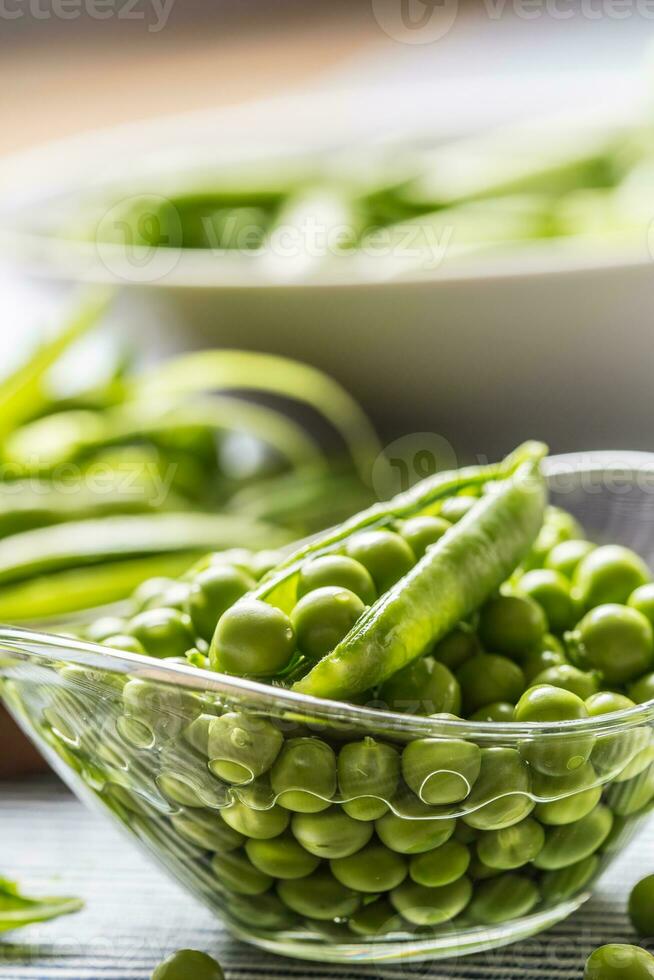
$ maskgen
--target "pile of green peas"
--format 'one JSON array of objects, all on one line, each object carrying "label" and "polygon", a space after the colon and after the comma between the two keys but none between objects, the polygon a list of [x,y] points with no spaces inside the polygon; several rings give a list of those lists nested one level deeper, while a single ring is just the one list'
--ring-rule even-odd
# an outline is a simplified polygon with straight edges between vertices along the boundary
[{"label": "pile of green peas", "polygon": [[[591,720],[654,699],[654,587],[649,569],[636,553],[619,545],[593,545],[570,515],[551,507],[532,551],[497,594],[421,657],[357,700],[361,704],[434,719],[434,735],[410,738],[371,729],[354,731],[279,717],[240,705],[131,679],[124,685],[118,731],[156,758],[155,786],[171,807],[170,832],[197,848],[234,915],[258,929],[277,931],[304,925],[321,934],[366,937],[437,929],[455,921],[459,927],[493,926],[568,901],[586,890],[654,802],[654,741],[648,725],[634,725],[602,733],[512,737],[510,725]],[[403,578],[432,544],[475,503],[476,497],[458,496],[444,502],[439,512],[352,535],[337,552],[308,559],[300,570],[290,612],[248,595],[279,556],[235,551],[209,557],[181,580],[145,582],[134,597],[132,616],[96,622],[87,637],[110,647],[284,684],[294,671],[323,657],[354,627],[365,609]],[[491,723],[485,734],[447,734],[447,723],[453,719]]]}]

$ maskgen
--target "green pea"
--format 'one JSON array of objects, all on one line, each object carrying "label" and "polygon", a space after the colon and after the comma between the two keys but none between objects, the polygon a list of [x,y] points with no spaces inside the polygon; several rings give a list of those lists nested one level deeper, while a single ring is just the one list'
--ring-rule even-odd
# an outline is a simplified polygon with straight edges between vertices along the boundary
[{"label": "green pea", "polygon": [[177,610],[180,612],[187,612],[188,599],[191,588],[190,582],[180,581],[175,581],[159,595],[154,596],[143,605],[142,611],[164,607]]},{"label": "green pea", "polygon": [[557,649],[546,648],[530,651],[521,661],[521,666],[525,676],[528,685],[532,686],[535,678],[544,671],[556,666],[559,666],[567,663],[566,654]]},{"label": "green pea", "polygon": [[466,813],[462,818],[467,825],[480,830],[499,830],[520,822],[532,811],[534,804],[530,797],[530,777],[528,768],[518,752],[512,748],[497,747],[482,749],[480,774],[466,803]]},{"label": "green pea", "polygon": [[410,546],[400,535],[388,530],[370,530],[357,533],[347,543],[347,555],[363,564],[369,572],[379,595],[384,593],[410,570],[415,565],[415,556]]},{"label": "green pea", "polygon": [[469,715],[490,703],[501,701],[516,703],[525,689],[526,681],[521,668],[511,660],[501,655],[479,653],[467,660],[458,670],[456,676],[461,688],[464,711]]},{"label": "green pea", "polygon": [[533,863],[538,868],[544,870],[555,870],[569,866],[595,853],[603,844],[611,829],[613,818],[610,808],[599,803],[589,814],[571,824],[547,828],[545,844]]},{"label": "green pea", "polygon": [[587,960],[584,975],[584,980],[652,980],[654,976],[654,957],[644,949],[632,945],[616,944],[608,944],[595,950]]},{"label": "green pea", "polygon": [[218,621],[225,611],[256,585],[255,580],[242,569],[228,564],[211,565],[196,575],[190,587],[185,608],[191,619],[197,635],[210,642]]},{"label": "green pea", "polygon": [[115,635],[123,635],[127,627],[127,620],[123,618],[114,616],[107,616],[99,618],[85,628],[85,638],[90,642],[101,643],[106,639]]},{"label": "green pea", "polygon": [[483,881],[498,877],[503,873],[500,869],[494,868],[487,865],[476,855],[474,855],[469,866],[468,875],[474,882]]},{"label": "green pea", "polygon": [[648,583],[635,589],[631,594],[627,602],[628,606],[636,610],[646,617],[654,627],[654,583]]},{"label": "green pea", "polygon": [[534,771],[532,787],[535,795],[545,801],[536,804],[535,815],[541,823],[554,826],[570,824],[584,817],[594,809],[602,796],[602,787],[597,785],[598,778],[594,768],[589,762],[578,769],[561,776],[548,775]]},{"label": "green pea", "polygon": [[155,577],[144,580],[134,591],[131,598],[132,606],[137,610],[142,610],[152,599],[156,599],[162,595],[172,586],[176,585],[176,580],[172,578],[163,577]]},{"label": "green pea", "polygon": [[479,620],[479,633],[481,641],[486,649],[512,657],[519,657],[538,644],[547,629],[547,622],[541,606],[528,597],[513,595],[498,595],[487,602],[481,609]]},{"label": "green pea", "polygon": [[361,903],[360,895],[341,884],[327,869],[319,869],[309,876],[301,879],[285,880],[278,883],[277,892],[283,903],[298,914],[319,920],[332,920],[338,918],[347,918],[357,911]]},{"label": "green pea", "polygon": [[482,834],[477,844],[477,852],[479,857],[487,866],[507,871],[519,868],[533,860],[543,847],[545,840],[544,830],[537,821],[529,817],[509,827],[494,831],[489,831]]},{"label": "green pea", "polygon": [[642,704],[654,699],[654,672],[650,672],[628,686],[628,697],[638,704]]},{"label": "green pea", "polygon": [[628,906],[629,915],[634,928],[639,935],[650,938],[654,936],[654,873],[640,880],[633,888],[630,894]]},{"label": "green pea", "polygon": [[268,719],[248,713],[230,712],[211,720],[207,732],[207,752],[210,770],[219,778],[233,784],[244,784],[268,771],[277,758],[283,743],[283,735]]},{"label": "green pea", "polygon": [[402,854],[420,854],[440,846],[450,839],[455,829],[456,821],[449,817],[434,815],[434,810],[414,797],[404,800],[402,806],[402,816],[389,812],[375,822],[376,835],[390,849]]},{"label": "green pea", "polygon": [[595,550],[596,545],[583,539],[570,539],[556,544],[549,552],[545,559],[545,568],[560,573],[569,579],[573,578],[576,569],[581,560],[585,558],[591,551]]},{"label": "green pea", "polygon": [[339,790],[343,800],[342,809],[350,816],[359,820],[376,820],[388,811],[388,802],[394,798],[398,786],[400,771],[400,758],[398,753],[392,746],[376,741],[369,736],[360,741],[348,743],[341,748],[338,757],[337,767]]},{"label": "green pea", "polygon": [[313,872],[320,862],[319,858],[307,852],[289,831],[271,839],[249,839],[245,846],[246,853],[254,866],[266,874],[279,879],[289,879],[305,877]]},{"label": "green pea", "polygon": [[629,607],[616,604],[606,604],[590,610],[578,625],[575,637],[580,644],[586,662],[601,672],[608,684],[621,685],[634,680],[654,666],[654,632],[648,619],[641,613]]},{"label": "green pea", "polygon": [[541,898],[537,886],[532,880],[517,874],[507,873],[478,884],[466,914],[473,922],[485,925],[493,925],[528,915]]},{"label": "green pea", "polygon": [[176,952],[156,967],[150,980],[204,980],[223,980],[224,976],[223,970],[215,960],[205,953],[189,949],[184,949]]},{"label": "green pea", "polygon": [[319,739],[310,737],[298,737],[287,741],[276,760],[271,773],[271,783],[279,804],[286,809],[303,813],[312,813],[327,809],[336,791],[337,783],[337,768],[336,757],[331,747]]},{"label": "green pea", "polygon": [[542,567],[546,557],[559,543],[573,539],[583,538],[583,530],[572,515],[557,507],[551,506],[546,509],[545,519],[532,550],[525,563],[525,567]]},{"label": "green pea", "polygon": [[426,515],[411,518],[403,522],[399,529],[401,535],[411,548],[417,559],[422,558],[429,546],[437,542],[451,526],[450,522],[442,517]]},{"label": "green pea", "polygon": [[102,642],[102,645],[114,650],[142,655],[146,653],[145,649],[142,644],[137,638],[127,634],[117,634],[106,637]]},{"label": "green pea", "polygon": [[471,629],[459,626],[446,635],[432,650],[432,656],[438,661],[443,664],[451,671],[456,671],[465,662],[480,650],[477,636]]},{"label": "green pea", "polygon": [[273,878],[254,867],[245,853],[241,851],[215,854],[211,861],[211,865],[214,875],[227,891],[247,896],[264,894],[270,888],[273,882]]},{"label": "green pea", "polygon": [[122,692],[125,714],[142,726],[146,726],[152,735],[161,739],[177,737],[186,726],[202,714],[204,709],[210,707],[206,700],[190,691],[170,685],[132,678],[125,684]]},{"label": "green pea", "polygon": [[382,685],[379,694],[380,700],[384,702],[394,711],[414,714],[429,715],[446,712],[457,716],[461,707],[461,693],[458,681],[446,667],[431,656],[423,656],[393,675]]},{"label": "green pea", "polygon": [[242,834],[225,824],[217,812],[206,810],[185,810],[171,816],[171,822],[176,831],[182,838],[207,850],[217,852],[228,852],[236,849],[242,845],[245,839]]},{"label": "green pea", "polygon": [[276,894],[268,892],[262,895],[252,896],[241,896],[231,895],[229,903],[229,914],[244,924],[250,929],[255,928],[270,931],[277,931],[291,928],[297,921],[296,915],[283,904]]},{"label": "green pea", "polygon": [[532,682],[533,687],[547,685],[569,691],[584,701],[599,691],[599,682],[596,674],[584,671],[568,664],[560,664],[544,670],[535,677]]},{"label": "green pea", "polygon": [[365,605],[371,605],[376,601],[377,593],[371,575],[363,564],[345,555],[323,555],[304,563],[300,571],[297,588],[297,595],[298,599],[315,590],[326,586],[339,587],[347,589],[359,597]]},{"label": "green pea", "polygon": [[574,625],[577,619],[577,606],[571,594],[571,585],[567,578],[559,572],[548,569],[533,569],[522,576],[517,585],[518,590],[536,602],[542,608],[550,629],[556,633],[561,633]]},{"label": "green pea", "polygon": [[633,591],[650,580],[650,573],[648,567],[636,553],[620,545],[606,545],[595,549],[579,562],[573,579],[576,592],[585,609],[605,604],[625,604]]},{"label": "green pea", "polygon": [[225,611],[218,623],[210,646],[210,661],[213,670],[240,675],[273,675],[286,667],[295,650],[295,638],[291,621],[283,611],[258,599],[243,598]]},{"label": "green pea", "polygon": [[415,883],[428,887],[438,887],[449,884],[457,880],[466,873],[470,864],[471,856],[468,847],[458,841],[451,839],[441,846],[422,854],[416,855],[411,858],[409,868],[410,877]]},{"label": "green pea", "polygon": [[265,840],[281,835],[290,822],[290,814],[280,806],[274,806],[269,809],[259,810],[253,808],[239,800],[234,800],[229,806],[221,809],[220,814],[226,824],[244,836],[258,840]]},{"label": "green pea", "polygon": [[196,808],[224,806],[228,800],[228,792],[225,786],[214,778],[207,768],[205,760],[182,742],[171,740],[162,747],[159,758],[161,769],[156,778],[156,785],[168,799],[184,807]]},{"label": "green pea", "polygon": [[469,717],[471,721],[488,722],[509,723],[514,720],[514,705],[509,702],[500,702],[502,701],[489,704],[479,709]]},{"label": "green pea", "polygon": [[318,660],[334,649],[353,627],[366,608],[359,597],[347,589],[335,586],[324,586],[308,593],[301,598],[293,610],[291,620],[299,650],[310,660]]},{"label": "green pea", "polygon": [[440,517],[451,523],[456,523],[468,513],[478,502],[478,498],[474,496],[461,494],[445,499],[442,504],[440,510]]},{"label": "green pea", "polygon": [[378,899],[356,911],[348,920],[348,925],[351,931],[359,936],[372,936],[379,937],[389,933],[402,931],[403,927],[401,918],[386,899]]},{"label": "green pea", "polygon": [[167,608],[148,609],[136,615],[128,624],[128,632],[140,642],[148,655],[156,658],[183,657],[186,651],[196,643],[190,618],[177,610]]},{"label": "green pea", "polygon": [[410,923],[421,926],[432,926],[441,924],[452,920],[466,908],[472,895],[472,885],[469,879],[465,875],[456,881],[444,886],[431,888],[406,880],[390,893],[390,901],[394,908]]},{"label": "green pea", "polygon": [[607,795],[607,802],[615,814],[622,816],[629,816],[641,810],[654,798],[654,763],[635,776],[623,782],[615,783],[611,786]]},{"label": "green pea", "polygon": [[650,729],[644,727],[635,730],[638,734],[638,746],[640,746],[634,755],[621,772],[613,776],[613,784],[618,785],[631,780],[636,776],[645,771],[654,761],[654,744],[651,739],[652,738]]},{"label": "green pea", "polygon": [[599,857],[594,854],[566,867],[558,870],[545,872],[540,879],[540,885],[543,901],[549,905],[555,905],[568,900],[582,892],[599,870]]},{"label": "green pea", "polygon": [[[574,736],[546,737],[536,735],[532,741],[525,741],[520,750],[525,759],[539,772],[554,775],[564,775],[584,765],[590,757],[594,743],[593,736]],[[568,690],[547,685],[542,685],[527,689],[516,706],[515,713],[516,722],[538,722],[547,723],[587,718],[588,714],[584,702],[576,695]]]},{"label": "green pea", "polygon": [[291,825],[293,834],[306,851],[320,858],[333,859],[350,856],[363,848],[371,838],[374,830],[373,823],[354,819],[347,815],[339,806],[332,806],[328,809],[317,813],[297,813],[293,816]]},{"label": "green pea", "polygon": [[405,782],[423,802],[432,805],[441,805],[459,802],[468,796],[479,775],[481,763],[481,751],[476,744],[457,739],[422,738],[412,741],[405,748],[402,755],[402,772]]},{"label": "green pea", "polygon": [[352,856],[330,860],[330,868],[335,878],[347,887],[359,892],[377,894],[393,889],[403,881],[408,872],[407,863],[402,856],[379,843],[371,842]]},{"label": "green pea", "polygon": [[[648,731],[641,728],[631,728],[619,732],[603,734],[598,736],[590,759],[600,775],[615,775],[622,771],[648,741]],[[602,715],[627,710],[634,707],[634,702],[625,696],[614,692],[602,691],[590,697],[585,702],[589,717],[598,717]]]}]

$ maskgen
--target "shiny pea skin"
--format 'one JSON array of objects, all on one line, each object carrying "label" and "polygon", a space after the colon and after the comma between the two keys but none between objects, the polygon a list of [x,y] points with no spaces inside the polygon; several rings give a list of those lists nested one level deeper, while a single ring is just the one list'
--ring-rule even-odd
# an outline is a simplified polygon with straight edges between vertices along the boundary
[{"label": "shiny pea skin", "polygon": [[371,842],[355,854],[350,856],[331,860],[330,867],[335,878],[347,887],[359,892],[374,894],[386,892],[394,888],[404,880],[408,872],[407,862],[401,855],[387,848],[382,844]]},{"label": "shiny pea skin", "polygon": [[400,757],[396,749],[385,743],[377,741],[371,737],[367,737],[360,741],[348,743],[341,748],[337,761],[338,782],[343,810],[351,817],[361,820],[376,820],[388,811],[388,802],[394,798],[398,785],[400,773]]},{"label": "shiny pea skin", "polygon": [[608,603],[622,604],[627,602],[629,597],[635,589],[649,582],[651,576],[648,567],[636,553],[620,545],[605,545],[595,549],[579,562],[575,572],[573,583],[583,607],[587,609]]},{"label": "shiny pea skin", "polygon": [[346,547],[347,555],[363,564],[369,572],[375,584],[379,596],[389,589],[415,565],[416,558],[409,544],[399,535],[389,530],[376,530],[362,531],[352,536]]},{"label": "shiny pea skin", "polygon": [[537,821],[529,817],[519,823],[496,831],[484,832],[477,843],[477,852],[480,858],[486,865],[503,870],[513,870],[523,866],[534,859],[543,847],[545,840],[545,834],[543,829]]},{"label": "shiny pea skin", "polygon": [[458,739],[423,738],[414,740],[405,747],[402,756],[402,772],[405,782],[423,802],[432,805],[443,805],[462,801],[468,796],[479,774],[481,765],[481,751],[476,744]]},{"label": "shiny pea skin", "polygon": [[455,674],[461,689],[463,705],[466,715],[470,715],[486,705],[498,701],[517,702],[526,686],[526,679],[520,667],[507,657],[494,654],[478,653],[465,662]]},{"label": "shiny pea skin", "polygon": [[458,626],[444,637],[440,642],[435,645],[432,651],[432,656],[438,661],[443,664],[452,672],[456,672],[463,663],[480,651],[477,635],[473,630],[465,626]]},{"label": "shiny pea skin", "polygon": [[250,928],[258,928],[268,930],[277,930],[290,928],[296,921],[296,915],[283,904],[276,894],[269,892],[262,895],[252,896],[230,896],[229,913]]},{"label": "shiny pea skin", "polygon": [[607,796],[607,803],[615,814],[621,816],[629,816],[636,813],[646,806],[654,797],[654,762],[632,779],[619,783],[615,783],[611,786]]},{"label": "shiny pea skin", "polygon": [[265,840],[276,837],[284,831],[290,822],[290,813],[277,805],[265,810],[258,810],[251,807],[239,800],[234,800],[231,804],[220,811],[221,816],[227,825],[244,836],[258,840]]},{"label": "shiny pea skin", "polygon": [[268,771],[278,756],[283,743],[283,735],[269,720],[259,716],[238,712],[230,712],[213,719],[208,728],[207,743],[207,752],[209,760],[209,767],[216,776],[229,783],[240,784],[246,783]]},{"label": "shiny pea skin", "polygon": [[596,852],[603,844],[611,829],[613,818],[612,811],[601,803],[595,809],[578,821],[562,826],[551,827],[546,830],[546,838],[544,846],[534,861],[534,865],[542,870],[556,870],[574,864]]},{"label": "shiny pea skin", "polygon": [[408,800],[403,803],[403,816],[390,812],[375,822],[376,833],[380,840],[392,850],[402,854],[419,854],[440,846],[450,839],[454,831],[456,822],[453,818],[440,816],[430,816],[433,810],[414,797],[414,803]]},{"label": "shiny pea skin", "polygon": [[540,822],[549,826],[559,826],[573,823],[590,813],[601,799],[602,787],[595,785],[599,780],[592,764],[588,764],[563,776],[553,776],[535,772],[532,785],[534,794],[545,800],[536,804],[535,815]]},{"label": "shiny pea skin", "polygon": [[654,583],[650,582],[635,589],[628,598],[627,605],[646,616],[646,617],[654,627]]},{"label": "shiny pea skin", "polygon": [[566,657],[562,650],[555,649],[551,649],[547,646],[541,649],[530,651],[521,661],[521,667],[524,673],[528,685],[532,686],[534,682],[534,678],[543,672],[553,667],[559,666],[567,663]]},{"label": "shiny pea skin", "polygon": [[[591,760],[598,773],[603,776],[619,774],[640,750],[647,739],[647,733],[638,728],[629,728],[624,730],[598,736],[591,756]],[[631,709],[635,706],[634,702],[625,696],[614,692],[599,692],[588,698],[585,703],[590,718]]]},{"label": "shiny pea skin", "polygon": [[422,558],[428,547],[438,541],[448,529],[452,526],[450,522],[439,516],[424,515],[411,518],[403,522],[399,528],[400,534],[409,545],[417,559]]},{"label": "shiny pea skin", "polygon": [[569,691],[576,695],[584,701],[599,691],[599,681],[596,673],[583,671],[569,664],[562,664],[547,668],[537,675],[532,682],[533,687],[547,685]]},{"label": "shiny pea skin", "polygon": [[654,980],[654,956],[640,947],[623,944],[608,944],[595,950],[587,960],[584,975],[584,980]]},{"label": "shiny pea skin", "polygon": [[245,853],[241,851],[235,851],[228,853],[215,854],[211,862],[211,866],[215,876],[226,889],[239,895],[260,895],[267,891],[273,883],[273,878],[254,867]]},{"label": "shiny pea skin", "polygon": [[444,844],[437,848],[411,858],[409,868],[410,877],[415,883],[428,887],[437,887],[449,884],[457,880],[467,872],[471,858],[469,848],[458,841],[451,839]]},{"label": "shiny pea skin", "polygon": [[358,595],[340,586],[325,586],[307,593],[298,601],[290,617],[295,634],[298,648],[310,661],[317,661],[334,649],[353,627],[366,608]]},{"label": "shiny pea skin", "polygon": [[305,877],[313,872],[320,862],[319,858],[307,852],[289,831],[271,839],[249,839],[245,845],[246,852],[253,865],[261,871],[277,879],[289,879]]},{"label": "shiny pea skin", "polygon": [[584,890],[598,871],[600,862],[598,855],[594,854],[567,867],[557,870],[544,873],[540,880],[540,887],[543,900],[549,905],[554,905],[569,900]]},{"label": "shiny pea skin", "polygon": [[527,817],[533,809],[534,804],[529,795],[531,790],[529,769],[517,751],[510,748],[498,747],[482,749],[480,774],[466,803],[466,813],[462,818],[467,825],[480,830],[497,830],[512,826]]},{"label": "shiny pea skin", "polygon": [[643,614],[632,608],[614,603],[608,603],[591,609],[578,625],[575,636],[580,644],[586,662],[601,673],[608,685],[623,685],[635,680],[654,667],[654,633],[651,623]]},{"label": "shiny pea skin", "polygon": [[360,895],[343,885],[327,869],[319,869],[309,876],[299,879],[288,879],[278,883],[277,890],[279,896],[285,905],[300,915],[323,921],[349,917],[356,912],[361,903]]},{"label": "shiny pea skin", "polygon": [[649,728],[642,727],[634,730],[634,734],[638,734],[638,748],[636,752],[621,772],[613,776],[612,784],[616,786],[629,781],[643,772],[654,762],[654,744],[652,741],[652,735]]},{"label": "shiny pea skin", "polygon": [[544,564],[545,568],[560,573],[569,579],[573,578],[576,569],[581,560],[585,558],[591,551],[595,550],[596,545],[589,541],[581,539],[570,539],[556,544],[547,554]]},{"label": "shiny pea skin", "polygon": [[634,928],[639,935],[648,938],[654,937],[654,873],[640,880],[633,888],[630,894],[628,906],[629,915]]},{"label": "shiny pea skin", "polygon": [[374,825],[370,822],[356,820],[349,816],[339,807],[335,805],[318,813],[295,813],[291,825],[293,834],[300,844],[311,854],[323,859],[333,859],[350,856],[363,848],[370,840],[374,831]]},{"label": "shiny pea skin", "polygon": [[392,711],[424,715],[430,715],[444,712],[458,715],[461,708],[461,694],[459,682],[447,667],[431,656],[425,656],[418,659],[393,675],[381,686],[379,697]]},{"label": "shiny pea skin", "polygon": [[366,567],[359,562],[345,555],[323,555],[304,563],[299,574],[297,590],[297,596],[299,600],[308,593],[322,587],[329,586],[337,586],[347,589],[359,597],[365,605],[372,605],[378,596],[371,576]]},{"label": "shiny pea skin", "polygon": [[571,628],[577,622],[577,605],[572,596],[570,582],[559,572],[546,569],[533,569],[525,574],[517,583],[517,590],[536,602],[543,610],[550,630],[556,633],[561,633]]},{"label": "shiny pea skin", "polygon": [[628,686],[628,695],[636,704],[641,704],[654,699],[654,671],[646,674]]},{"label": "shiny pea skin", "polygon": [[386,899],[379,899],[375,901],[365,905],[351,916],[348,920],[348,925],[351,931],[359,936],[381,936],[389,933],[402,931],[403,927],[402,919]]},{"label": "shiny pea skin", "polygon": [[135,616],[128,624],[128,632],[139,641],[149,656],[161,659],[172,657],[183,657],[186,651],[196,643],[190,618],[185,614],[174,609],[158,608],[143,611]]},{"label": "shiny pea skin", "polygon": [[295,651],[295,637],[291,621],[283,611],[263,601],[245,597],[226,610],[218,622],[210,647],[210,662],[213,670],[238,676],[251,675],[274,675],[287,666]]},{"label": "shiny pea skin", "polygon": [[527,596],[509,595],[498,595],[487,602],[480,611],[479,624],[479,634],[482,644],[487,650],[503,654],[510,657],[520,657],[536,646],[547,629],[547,622],[543,610],[539,604]]},{"label": "shiny pea skin", "polygon": [[189,949],[183,949],[174,953],[155,968],[151,980],[200,980],[224,980],[224,974],[222,969],[216,961],[206,953]]},{"label": "shiny pea skin", "polygon": [[186,611],[190,617],[197,635],[210,642],[218,621],[224,612],[246,593],[255,587],[255,580],[241,568],[226,563],[210,566],[196,575],[191,585],[186,603]]},{"label": "shiny pea skin", "polygon": [[539,901],[540,895],[536,884],[528,878],[512,873],[506,873],[476,885],[474,895],[467,911],[467,915],[473,922],[485,925],[494,925],[527,915]]},{"label": "shiny pea skin", "polygon": [[207,850],[217,852],[228,852],[236,849],[242,845],[245,839],[243,835],[224,823],[217,812],[208,810],[186,810],[171,816],[171,822],[175,830],[182,838]]},{"label": "shiny pea skin", "polygon": [[464,876],[456,881],[444,886],[432,888],[417,884],[407,879],[390,893],[390,901],[394,908],[410,923],[421,926],[434,926],[450,921],[462,912],[468,904],[472,895],[472,884],[468,878]]},{"label": "shiny pea skin", "polygon": [[509,702],[500,702],[502,701],[489,704],[477,710],[474,714],[470,716],[470,721],[486,722],[509,723],[513,722],[514,716],[514,705]]},{"label": "shiny pea skin", "polygon": [[102,645],[116,651],[132,653],[143,655],[147,652],[139,640],[132,636],[127,634],[115,634],[107,637],[102,641]]},{"label": "shiny pea skin", "polygon": [[336,791],[337,783],[337,765],[335,753],[328,744],[316,738],[306,737],[299,737],[286,741],[272,768],[271,775],[271,784],[280,806],[296,812],[311,813],[327,809]]},{"label": "shiny pea skin", "polygon": [[[539,772],[554,775],[564,775],[583,766],[590,757],[594,743],[593,736],[563,735],[559,737],[536,735],[533,739],[522,744],[520,751],[524,758]],[[522,696],[515,708],[515,721],[522,723],[540,722],[545,723],[583,719],[589,717],[583,700],[568,690],[547,685],[539,685],[529,688]]]}]

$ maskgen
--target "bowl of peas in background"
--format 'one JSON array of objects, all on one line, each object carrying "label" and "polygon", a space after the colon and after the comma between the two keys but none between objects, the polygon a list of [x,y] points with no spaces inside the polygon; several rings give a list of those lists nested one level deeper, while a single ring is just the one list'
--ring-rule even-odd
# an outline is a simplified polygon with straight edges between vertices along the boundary
[{"label": "bowl of peas in background", "polygon": [[[237,109],[165,119],[83,136],[4,161],[1,200],[3,255],[42,281],[107,281],[121,285],[143,344],[166,330],[188,342],[286,353],[322,368],[346,384],[389,435],[435,426],[465,451],[499,454],[529,431],[538,431],[561,451],[596,444],[599,431],[605,445],[649,448],[649,370],[641,353],[649,338],[645,310],[653,299],[649,227],[654,213],[652,137],[648,113],[635,102],[578,116],[538,119],[493,130],[482,120],[476,130],[430,129],[414,107],[390,139],[381,94],[373,107],[356,93],[300,96]],[[544,420],[540,395],[543,377],[558,408]],[[470,391],[470,363],[484,363]],[[493,418],[478,409],[492,401]],[[496,398],[507,389],[512,399]]]},{"label": "bowl of peas in background", "polygon": [[74,637],[4,627],[0,633],[0,691],[13,715],[79,797],[121,823],[168,872],[219,916],[236,936],[274,952],[321,961],[366,961],[457,956],[510,943],[545,929],[576,910],[645,820],[654,802],[654,587],[649,563],[654,557],[654,455],[635,453],[576,454],[543,459],[544,446],[528,442],[500,463],[440,473],[284,553],[233,550],[209,555],[178,580],[157,578],[143,582],[120,617],[102,617]]}]

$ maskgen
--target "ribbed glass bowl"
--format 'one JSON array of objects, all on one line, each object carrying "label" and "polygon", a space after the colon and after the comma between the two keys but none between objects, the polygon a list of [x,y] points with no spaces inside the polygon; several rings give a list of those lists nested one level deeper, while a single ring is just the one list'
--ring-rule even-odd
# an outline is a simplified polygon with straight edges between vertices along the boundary
[{"label": "ribbed glass bowl", "polygon": [[[10,711],[62,777],[83,800],[113,816],[184,887],[217,913],[237,937],[278,953],[325,961],[366,961],[457,956],[502,945],[531,935],[566,917],[589,897],[594,883],[646,818],[654,800],[654,702],[589,720],[541,725],[460,722],[397,714],[369,707],[307,698],[282,689],[107,649],[71,638],[6,627],[0,631],[0,690]],[[654,558],[654,454],[598,453],[553,457],[546,464],[552,500],[576,515],[592,539],[627,544],[651,562]],[[373,770],[361,770],[357,792],[343,793],[336,773],[347,769],[352,787],[352,742],[360,752],[381,750],[390,769],[402,759],[402,774],[393,793],[366,796]],[[459,802],[430,807],[421,798],[430,787],[449,779],[459,786]],[[480,839],[491,858],[497,830],[503,830],[501,863],[519,866],[490,870],[476,856]],[[531,846],[515,828],[528,817],[535,844]],[[570,775],[566,770],[591,749],[590,762]],[[271,780],[272,767],[286,753],[280,774]]]}]

